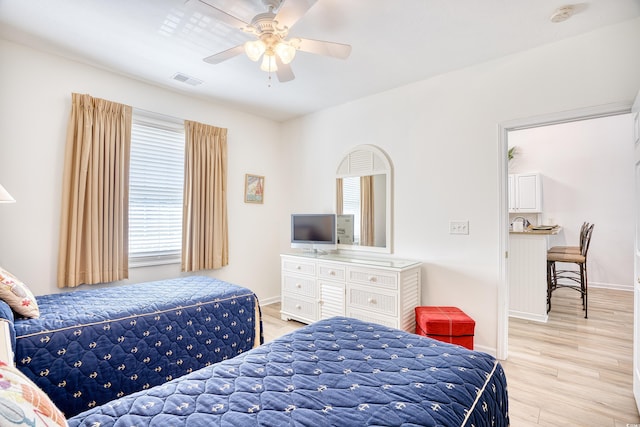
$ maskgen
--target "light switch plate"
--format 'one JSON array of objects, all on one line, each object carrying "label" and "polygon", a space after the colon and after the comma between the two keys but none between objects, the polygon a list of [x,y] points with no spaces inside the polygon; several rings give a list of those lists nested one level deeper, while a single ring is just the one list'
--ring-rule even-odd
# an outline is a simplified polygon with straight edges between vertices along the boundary
[{"label": "light switch plate", "polygon": [[469,221],[467,220],[451,220],[450,222],[449,233],[452,234],[457,234],[468,235],[469,233]]}]

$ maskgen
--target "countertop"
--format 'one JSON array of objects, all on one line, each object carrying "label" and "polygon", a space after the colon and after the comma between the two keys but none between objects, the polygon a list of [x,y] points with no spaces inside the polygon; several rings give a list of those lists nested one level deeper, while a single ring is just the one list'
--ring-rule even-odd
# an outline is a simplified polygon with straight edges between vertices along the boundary
[{"label": "countertop", "polygon": [[385,268],[402,269],[421,264],[421,261],[386,257],[363,257],[359,255],[353,255],[337,253],[329,253],[307,252],[302,251],[280,254],[283,256],[292,256],[310,258],[319,260],[336,261],[345,263]]},{"label": "countertop", "polygon": [[[541,225],[540,227],[545,227],[544,229],[535,229],[538,228],[534,226],[530,226],[523,231],[513,231],[510,227],[509,232],[511,234],[527,234],[550,235],[556,235],[561,231],[561,227],[557,225],[551,226],[547,226]],[[548,228],[546,227],[551,227],[553,228]]]}]

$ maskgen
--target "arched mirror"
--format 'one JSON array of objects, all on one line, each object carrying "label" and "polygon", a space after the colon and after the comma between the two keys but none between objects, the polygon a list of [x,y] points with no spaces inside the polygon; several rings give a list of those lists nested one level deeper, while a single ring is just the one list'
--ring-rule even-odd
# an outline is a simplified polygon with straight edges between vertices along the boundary
[{"label": "arched mirror", "polygon": [[340,162],[337,169],[336,190],[337,236],[338,249],[343,249],[387,253],[392,253],[391,207],[392,203],[392,167],[389,159],[385,152],[373,145],[360,145],[348,152]]}]

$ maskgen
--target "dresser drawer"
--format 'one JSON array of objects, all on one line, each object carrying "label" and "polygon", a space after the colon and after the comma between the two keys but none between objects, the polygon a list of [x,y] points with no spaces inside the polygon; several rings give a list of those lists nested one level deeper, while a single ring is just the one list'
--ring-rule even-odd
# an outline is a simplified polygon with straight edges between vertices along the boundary
[{"label": "dresser drawer", "polygon": [[[360,310],[353,308],[349,308],[346,313],[346,317],[350,317],[364,321],[371,322],[390,327],[395,328],[401,329],[399,322],[397,317],[387,316],[381,315],[378,313],[373,312],[364,310]],[[412,329],[405,329],[410,332],[414,332],[416,326]]]},{"label": "dresser drawer", "polygon": [[315,276],[316,272],[316,266],[315,262],[301,261],[293,259],[283,258],[282,263],[282,271],[295,272],[301,274],[303,274]]},{"label": "dresser drawer", "polygon": [[311,300],[303,298],[298,298],[286,295],[282,299],[281,313],[284,315],[289,315],[297,319],[302,319],[312,323],[317,320],[317,316],[318,304],[315,300]]},{"label": "dresser drawer", "polygon": [[287,275],[289,274],[283,276],[283,289],[286,294],[290,294],[298,296],[313,297],[317,297],[317,288],[315,279],[310,277],[293,275]]},{"label": "dresser drawer", "polygon": [[349,282],[376,286],[389,289],[397,289],[398,285],[397,280],[397,274],[381,270],[349,268],[348,271],[347,281]]},{"label": "dresser drawer", "polygon": [[361,308],[392,316],[397,316],[397,295],[374,292],[370,289],[355,287],[348,288],[347,305],[356,308]]},{"label": "dresser drawer", "polygon": [[336,264],[328,264],[318,263],[318,277],[331,280],[344,282],[346,275],[346,267],[342,265]]}]

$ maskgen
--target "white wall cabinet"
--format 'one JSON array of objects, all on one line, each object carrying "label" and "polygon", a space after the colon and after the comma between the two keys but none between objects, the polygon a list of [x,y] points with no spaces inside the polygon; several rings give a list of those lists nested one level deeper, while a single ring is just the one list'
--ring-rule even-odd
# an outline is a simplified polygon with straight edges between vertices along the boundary
[{"label": "white wall cabinet", "polygon": [[509,213],[538,213],[542,212],[542,179],[540,173],[523,173],[519,174],[511,174],[508,176],[509,202]]},{"label": "white wall cabinet", "polygon": [[306,323],[334,316],[346,316],[377,323],[413,332],[415,328],[415,307],[420,304],[421,284],[420,262],[416,261],[393,259],[364,259],[334,255],[294,254],[282,254],[281,258],[282,276],[282,290],[281,319],[286,320],[296,320]]}]

